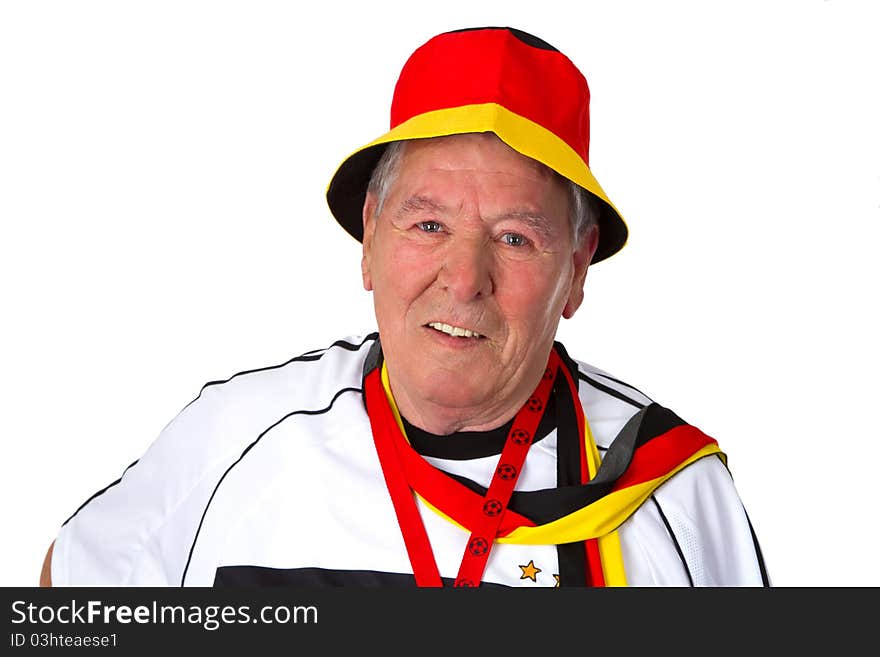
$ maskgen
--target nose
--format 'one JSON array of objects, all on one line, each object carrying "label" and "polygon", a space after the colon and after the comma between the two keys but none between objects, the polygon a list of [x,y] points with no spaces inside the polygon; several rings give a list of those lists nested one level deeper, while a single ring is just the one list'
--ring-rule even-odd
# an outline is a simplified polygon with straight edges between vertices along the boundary
[{"label": "nose", "polygon": [[442,267],[438,275],[438,281],[452,296],[455,301],[465,303],[491,295],[494,290],[492,270],[492,255],[490,249],[484,240],[474,237],[455,239],[447,247]]}]

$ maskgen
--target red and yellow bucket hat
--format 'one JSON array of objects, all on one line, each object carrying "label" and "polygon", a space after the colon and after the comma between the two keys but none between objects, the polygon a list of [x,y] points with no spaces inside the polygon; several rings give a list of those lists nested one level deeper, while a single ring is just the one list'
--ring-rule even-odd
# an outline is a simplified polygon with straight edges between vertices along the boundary
[{"label": "red and yellow bucket hat", "polygon": [[391,142],[468,133],[491,132],[521,154],[538,161],[592,193],[600,201],[599,242],[593,263],[609,257],[624,247],[628,232],[625,223],[598,183],[589,166],[589,89],[585,77],[565,55],[539,38],[509,27],[484,27],[447,32],[431,38],[410,56],[399,75],[392,100],[389,131],[351,154],[338,168],[327,189],[327,203],[340,225],[360,242],[363,236],[362,211],[369,179],[386,146]]}]

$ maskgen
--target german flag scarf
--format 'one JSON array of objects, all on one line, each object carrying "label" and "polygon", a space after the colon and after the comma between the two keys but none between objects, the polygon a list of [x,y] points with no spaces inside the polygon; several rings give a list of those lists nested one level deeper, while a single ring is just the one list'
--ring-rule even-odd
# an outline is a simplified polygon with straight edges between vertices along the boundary
[{"label": "german flag scarf", "polygon": [[[576,368],[558,342],[551,352],[545,373],[538,387],[514,419],[489,488],[469,485],[429,464],[410,444],[391,391],[378,340],[365,365],[364,393],[376,448],[418,586],[443,586],[413,494],[417,495],[429,508],[470,534],[454,586],[477,587],[494,543],[539,544],[557,545],[560,562],[560,586],[626,586],[626,579],[617,529],[664,482],[695,460],[715,453],[726,460],[716,441],[654,402],[632,415],[601,459],[577,394]],[[559,464],[556,488],[538,491],[512,491],[551,394],[555,401]]]}]

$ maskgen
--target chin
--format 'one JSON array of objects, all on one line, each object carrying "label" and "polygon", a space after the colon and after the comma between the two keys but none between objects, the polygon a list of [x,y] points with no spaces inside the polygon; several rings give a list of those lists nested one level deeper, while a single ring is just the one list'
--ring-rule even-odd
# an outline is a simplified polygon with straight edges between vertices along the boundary
[{"label": "chin", "polygon": [[[485,405],[492,402],[490,391],[469,384],[469,375],[460,371],[455,373],[445,372],[428,375],[423,381],[424,398],[429,400],[435,404],[452,409],[458,408],[463,409]],[[471,376],[480,376],[475,374]]]}]

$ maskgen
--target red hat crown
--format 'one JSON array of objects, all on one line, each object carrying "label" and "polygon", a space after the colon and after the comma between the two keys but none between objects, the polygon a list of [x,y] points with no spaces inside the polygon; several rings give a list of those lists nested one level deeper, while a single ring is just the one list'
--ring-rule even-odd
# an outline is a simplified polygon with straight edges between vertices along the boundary
[{"label": "red hat crown", "polygon": [[497,103],[554,133],[579,154],[585,163],[589,164],[589,90],[586,79],[567,57],[545,42],[524,32],[507,28],[477,28],[444,33],[432,38],[416,50],[404,65],[397,82],[392,102],[390,128],[394,127],[419,114],[442,109],[487,103]]}]

